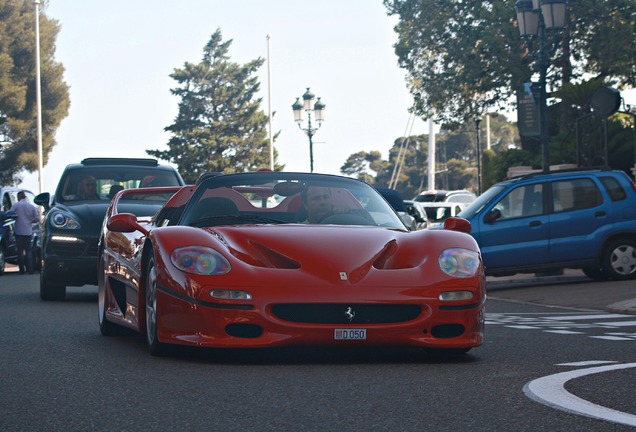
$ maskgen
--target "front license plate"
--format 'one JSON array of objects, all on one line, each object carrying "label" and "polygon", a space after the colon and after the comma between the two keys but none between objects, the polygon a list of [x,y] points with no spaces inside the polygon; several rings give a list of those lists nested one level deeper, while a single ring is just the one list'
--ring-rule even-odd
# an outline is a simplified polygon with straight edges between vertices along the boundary
[{"label": "front license plate", "polygon": [[366,340],[366,329],[334,329],[334,340]]}]

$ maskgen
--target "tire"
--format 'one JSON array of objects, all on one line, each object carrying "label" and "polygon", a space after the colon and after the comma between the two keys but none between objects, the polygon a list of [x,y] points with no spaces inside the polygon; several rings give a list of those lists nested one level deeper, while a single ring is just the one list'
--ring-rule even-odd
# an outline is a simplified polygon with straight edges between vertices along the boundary
[{"label": "tire", "polygon": [[607,274],[602,267],[586,267],[582,269],[582,270],[585,275],[591,279],[597,281],[605,281],[609,279],[608,275]]},{"label": "tire", "polygon": [[618,239],[609,243],[604,252],[603,261],[603,267],[608,277],[615,280],[627,280],[636,278],[636,241],[629,239]]},{"label": "tire", "polygon": [[106,318],[106,292],[105,275],[100,264],[98,272],[98,320],[100,331],[103,336],[115,336],[121,333],[121,327],[113,323],[109,322]]},{"label": "tire", "polygon": [[5,270],[5,258],[4,251],[1,245],[0,246],[0,276],[2,276],[4,274]]},{"label": "tire", "polygon": [[64,301],[66,293],[66,286],[57,284],[52,284],[47,281],[45,272],[41,270],[40,275],[40,296],[41,300],[48,301]]},{"label": "tire", "polygon": [[154,356],[166,355],[167,351],[166,345],[160,342],[157,335],[158,322],[157,305],[157,295],[156,272],[155,259],[151,256],[148,261],[146,268],[145,287],[145,317],[146,341],[149,352]]}]

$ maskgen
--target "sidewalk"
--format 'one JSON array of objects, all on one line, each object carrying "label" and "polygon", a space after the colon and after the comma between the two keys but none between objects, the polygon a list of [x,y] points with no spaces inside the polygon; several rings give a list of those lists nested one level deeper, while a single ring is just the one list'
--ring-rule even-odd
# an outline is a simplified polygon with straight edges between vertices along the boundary
[{"label": "sidewalk", "polygon": [[503,277],[487,277],[487,290],[490,298],[507,300],[588,310],[603,310],[615,313],[636,314],[636,281],[594,281],[586,277],[581,270],[567,269],[561,274],[546,275],[524,274],[519,274]]}]

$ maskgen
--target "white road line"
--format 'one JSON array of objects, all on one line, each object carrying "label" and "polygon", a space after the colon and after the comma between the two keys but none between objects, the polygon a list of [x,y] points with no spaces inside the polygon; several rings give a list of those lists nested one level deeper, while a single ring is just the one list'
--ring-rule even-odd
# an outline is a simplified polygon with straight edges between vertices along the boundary
[{"label": "white road line", "polygon": [[558,366],[571,366],[575,367],[582,366],[589,366],[603,364],[611,364],[618,363],[617,361],[601,360],[592,360],[590,361],[585,361],[575,362],[565,363],[555,364]]},{"label": "white road line", "polygon": [[556,316],[545,317],[546,319],[553,320],[580,320],[599,319],[603,319],[626,318],[632,318],[634,315],[610,314],[584,314],[580,315]]},{"label": "white road line", "polygon": [[632,368],[636,367],[636,363],[626,363],[601,366],[559,373],[534,380],[525,385],[523,391],[530,398],[540,403],[563,411],[616,423],[632,426],[636,426],[636,415],[623,412],[597,405],[576,396],[565,390],[564,386],[567,381],[587,375],[615,370]]},{"label": "white road line", "polygon": [[566,334],[585,334],[584,332],[580,332],[567,330],[542,330],[547,333]]},{"label": "white road line", "polygon": [[606,340],[615,341],[630,341],[634,339],[626,337],[610,336],[589,336],[590,338]]},{"label": "white road line", "polygon": [[636,326],[636,321],[618,321],[614,322],[598,322],[594,324],[615,327],[623,327]]}]

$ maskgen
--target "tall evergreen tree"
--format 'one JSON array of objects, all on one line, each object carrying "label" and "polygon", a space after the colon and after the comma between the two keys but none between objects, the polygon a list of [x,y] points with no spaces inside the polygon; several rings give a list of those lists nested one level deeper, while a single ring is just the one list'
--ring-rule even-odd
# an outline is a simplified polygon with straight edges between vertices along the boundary
[{"label": "tall evergreen tree", "polygon": [[[255,97],[261,86],[253,75],[264,62],[262,57],[243,65],[230,61],[229,52],[232,40],[223,41],[221,32],[218,28],[204,47],[202,61],[197,64],[186,62],[183,68],[177,69],[170,75],[180,85],[170,91],[180,98],[178,114],[173,124],[164,129],[173,135],[168,142],[168,150],[147,150],[147,154],[175,163],[186,181],[192,183],[204,172],[232,173],[249,171],[269,167],[269,143],[267,132],[267,115],[259,108],[262,100]],[[276,165],[275,170],[283,167]]]},{"label": "tall evergreen tree", "polygon": [[[38,169],[37,132],[36,76],[35,47],[35,10],[32,1],[22,0],[0,0],[0,184],[10,185],[19,183],[22,179],[20,173],[24,170],[32,172]],[[55,133],[61,122],[68,114],[70,102],[68,85],[63,80],[64,66],[54,59],[56,38],[60,28],[59,23],[47,17],[43,11],[47,4],[40,7],[39,24],[42,121],[42,141],[43,165],[56,144]]]}]

